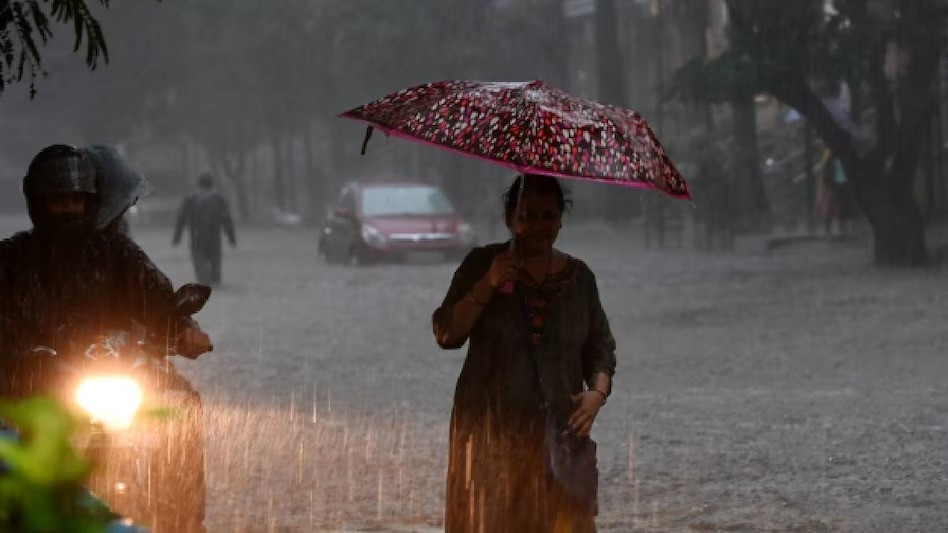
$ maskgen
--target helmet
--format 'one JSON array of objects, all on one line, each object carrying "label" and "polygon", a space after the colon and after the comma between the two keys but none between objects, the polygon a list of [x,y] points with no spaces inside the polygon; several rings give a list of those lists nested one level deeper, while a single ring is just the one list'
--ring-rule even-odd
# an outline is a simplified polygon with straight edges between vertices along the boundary
[{"label": "helmet", "polygon": [[[76,147],[62,144],[58,144],[45,147],[33,159],[23,180],[23,190],[32,222],[37,229],[71,232],[91,229],[94,225],[97,195],[96,174],[86,155]],[[80,216],[54,216],[49,212],[46,197],[70,193],[84,194],[88,197],[84,214]]]},{"label": "helmet", "polygon": [[118,219],[135,203],[150,192],[150,188],[144,176],[130,168],[120,154],[113,147],[102,145],[93,145],[82,150],[91,163],[96,173],[99,198],[98,211],[96,221],[96,229],[103,229]]}]

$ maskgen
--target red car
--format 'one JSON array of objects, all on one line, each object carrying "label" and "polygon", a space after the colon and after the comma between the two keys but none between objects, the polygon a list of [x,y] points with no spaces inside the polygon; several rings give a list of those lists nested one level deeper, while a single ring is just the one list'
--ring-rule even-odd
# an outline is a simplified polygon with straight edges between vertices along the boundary
[{"label": "red car", "polygon": [[475,234],[471,225],[462,218],[442,191],[436,186],[418,182],[372,182],[368,183],[351,183],[343,188],[336,202],[330,209],[320,233],[319,250],[327,262],[369,264],[387,260],[403,259],[409,254],[421,252],[437,252],[452,260],[464,255],[475,244]]}]

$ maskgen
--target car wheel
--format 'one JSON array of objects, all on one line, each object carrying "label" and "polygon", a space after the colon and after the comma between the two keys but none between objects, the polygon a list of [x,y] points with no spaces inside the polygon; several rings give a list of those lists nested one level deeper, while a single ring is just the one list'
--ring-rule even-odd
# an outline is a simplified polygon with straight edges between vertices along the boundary
[{"label": "car wheel", "polygon": [[365,247],[355,243],[350,249],[348,256],[348,261],[351,266],[362,266],[360,267],[369,266],[374,264],[378,261],[371,256],[369,252]]}]

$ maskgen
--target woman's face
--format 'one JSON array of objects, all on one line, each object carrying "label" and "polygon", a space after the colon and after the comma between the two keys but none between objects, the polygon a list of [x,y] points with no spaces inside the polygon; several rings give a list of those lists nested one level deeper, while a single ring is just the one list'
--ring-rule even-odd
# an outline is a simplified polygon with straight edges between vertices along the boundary
[{"label": "woman's face", "polygon": [[532,193],[528,190],[521,196],[519,211],[515,219],[515,213],[509,213],[507,225],[514,235],[517,247],[527,252],[539,253],[551,250],[561,227],[562,212],[559,207],[557,196],[553,194],[543,193]]}]

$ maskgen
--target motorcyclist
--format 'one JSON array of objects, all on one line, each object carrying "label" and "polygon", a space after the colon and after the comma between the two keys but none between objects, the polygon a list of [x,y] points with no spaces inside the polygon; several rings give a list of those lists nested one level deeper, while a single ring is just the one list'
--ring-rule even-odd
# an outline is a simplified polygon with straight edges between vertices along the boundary
[{"label": "motorcyclist", "polygon": [[[83,346],[87,338],[112,329],[134,331],[138,326],[166,341],[162,346],[173,346],[175,353],[194,359],[211,348],[209,338],[191,317],[175,315],[175,294],[171,282],[129,237],[113,225],[136,197],[112,194],[125,189],[110,181],[105,188],[99,185],[110,178],[97,163],[116,155],[107,149],[96,153],[109,155],[99,161],[93,152],[66,145],[52,145],[40,151],[33,159],[23,180],[23,189],[33,227],[0,242],[0,355],[1,375],[15,379],[17,355],[37,346],[48,346],[53,348]],[[201,422],[188,439],[177,447],[196,460],[188,462],[189,484],[174,488],[196,505],[198,510],[182,518],[188,524],[172,526],[169,531],[203,531],[204,482]],[[200,414],[200,398],[194,390],[191,409]],[[158,519],[178,521],[177,517],[158,516]]]},{"label": "motorcyclist", "polygon": [[57,144],[43,149],[33,159],[23,180],[23,190],[34,229],[18,233],[0,243],[0,357],[7,357],[12,351],[40,344],[55,345],[56,338],[81,332],[95,332],[111,327],[119,329],[127,328],[131,319],[154,332],[159,332],[175,342],[179,354],[194,358],[210,349],[210,339],[191,318],[174,316],[174,290],[169,280],[136,244],[121,232],[96,230],[102,198],[89,154],[72,146]]}]

